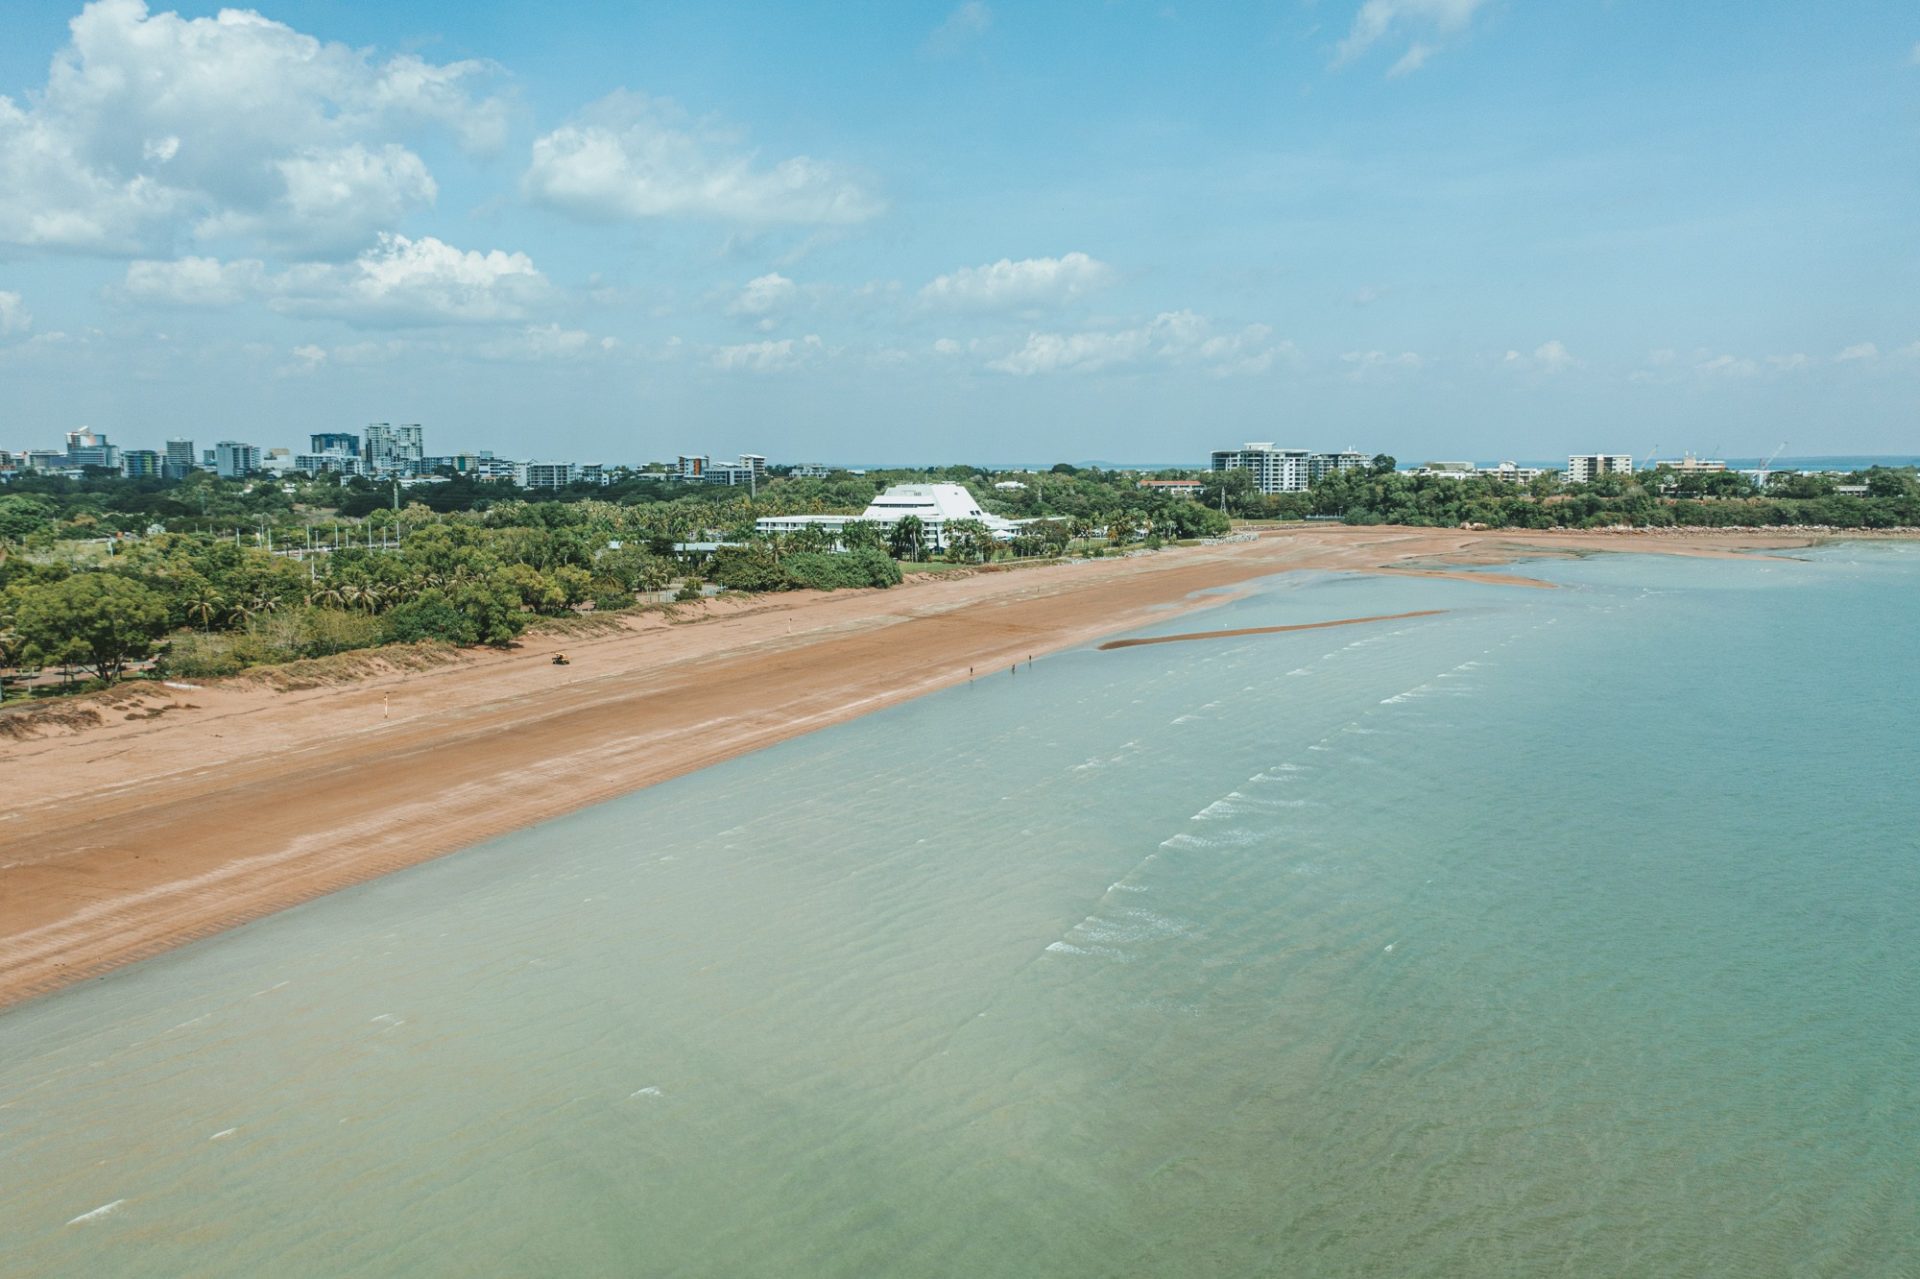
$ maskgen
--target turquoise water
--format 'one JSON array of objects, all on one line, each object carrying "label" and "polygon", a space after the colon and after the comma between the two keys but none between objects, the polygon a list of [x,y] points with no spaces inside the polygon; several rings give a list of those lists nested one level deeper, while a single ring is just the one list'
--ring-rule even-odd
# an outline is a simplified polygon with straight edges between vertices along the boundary
[{"label": "turquoise water", "polygon": [[21,1275],[1670,1275],[1920,1274],[1920,798],[1915,789],[1920,546],[1871,544],[1750,562],[1604,557],[1539,567],[1562,588],[1298,574],[1163,631],[1267,625],[1437,607],[1446,615],[1368,627],[1057,655],[349,891],[0,1016],[0,1267]]}]

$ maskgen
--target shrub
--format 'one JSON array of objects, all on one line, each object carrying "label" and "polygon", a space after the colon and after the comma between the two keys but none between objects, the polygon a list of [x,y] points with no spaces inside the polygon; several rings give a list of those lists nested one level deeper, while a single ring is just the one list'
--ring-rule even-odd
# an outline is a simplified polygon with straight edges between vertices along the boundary
[{"label": "shrub", "polygon": [[425,640],[441,640],[464,645],[479,643],[481,631],[470,616],[437,590],[430,590],[388,611],[383,618],[386,637],[390,642],[417,642]]},{"label": "shrub", "polygon": [[886,554],[876,549],[863,548],[839,554],[819,553],[799,553],[788,556],[782,565],[790,587],[830,591],[838,589],[891,586],[901,581],[900,567]]},{"label": "shrub", "polygon": [[784,589],[788,586],[786,577],[767,545],[757,543],[734,547],[723,547],[714,552],[708,574],[713,581],[731,590],[748,591],[764,591]]},{"label": "shrub", "polygon": [[160,670],[166,675],[187,678],[214,678],[238,673],[244,664],[232,652],[232,637],[224,634],[209,634],[187,631],[174,634],[160,662]]}]

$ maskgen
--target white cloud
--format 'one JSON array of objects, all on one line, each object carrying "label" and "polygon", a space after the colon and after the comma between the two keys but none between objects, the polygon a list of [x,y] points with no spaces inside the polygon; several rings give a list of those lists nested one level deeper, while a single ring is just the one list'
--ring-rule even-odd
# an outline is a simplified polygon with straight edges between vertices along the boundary
[{"label": "white cloud", "polygon": [[128,264],[121,292],[125,297],[144,304],[173,307],[226,307],[259,297],[268,279],[265,264],[255,258],[224,262],[208,257],[192,256],[170,261],[140,260]]},{"label": "white cloud", "polygon": [[988,367],[1003,372],[1023,376],[1069,370],[1088,372],[1139,359],[1151,349],[1151,338],[1146,328],[1114,332],[1094,332],[1074,334],[1030,333],[1023,347],[989,363]]},{"label": "white cloud", "polygon": [[1420,70],[1438,49],[1432,45],[1416,42],[1390,67],[1386,74],[1388,78],[1396,78]]},{"label": "white cloud", "polygon": [[588,331],[564,328],[557,323],[541,326],[529,326],[519,332],[488,340],[473,348],[473,353],[487,359],[522,361],[572,360],[613,350],[619,344],[610,338],[595,339]]},{"label": "white cloud", "polygon": [[1415,370],[1424,366],[1424,358],[1413,352],[1390,353],[1378,350],[1346,352],[1339,358],[1353,368],[1349,376],[1356,380],[1380,373]]},{"label": "white cloud", "polygon": [[[340,247],[341,227],[359,233],[365,228],[393,225],[413,209],[432,204],[439,191],[421,158],[401,146],[389,143],[375,152],[357,144],[341,148],[309,151],[274,162],[284,188],[267,206],[253,210],[226,210],[203,219],[194,230],[197,240],[208,241],[242,238],[299,253]],[[356,234],[356,242],[364,241],[364,234]]]},{"label": "white cloud", "polygon": [[21,295],[17,292],[0,291],[0,337],[11,336],[18,333],[24,333],[31,327],[32,317],[25,309]]},{"label": "white cloud", "polygon": [[1776,371],[1781,372],[1797,371],[1809,367],[1811,362],[1808,356],[1802,352],[1783,355],[1768,355],[1765,362]]},{"label": "white cloud", "polygon": [[931,305],[986,309],[1038,307],[1065,303],[1112,282],[1114,273],[1108,265],[1076,250],[1057,258],[1006,259],[976,267],[966,267],[934,279],[920,290],[920,298]]},{"label": "white cloud", "polygon": [[784,339],[720,347],[713,352],[711,362],[715,368],[725,371],[741,371],[764,374],[790,371],[806,365],[825,352],[824,345],[818,335],[808,335],[802,339]]},{"label": "white cloud", "polygon": [[962,353],[964,347],[957,341],[950,338],[939,338],[932,345],[933,352],[944,357],[952,357]]},{"label": "white cloud", "polygon": [[579,118],[535,140],[523,192],[534,201],[585,219],[605,221],[672,216],[708,217],[751,224],[851,224],[880,213],[882,204],[856,181],[829,165],[802,155],[763,166],[731,136],[690,123],[672,104],[621,91],[594,104]]},{"label": "white cloud", "polygon": [[1550,374],[1560,373],[1581,363],[1559,339],[1552,339],[1538,346],[1529,356],[1517,350],[1507,350],[1503,362],[1508,368],[1537,370]]},{"label": "white cloud", "polygon": [[274,275],[258,260],[245,259],[226,263],[194,256],[173,261],[139,261],[129,264],[121,292],[141,303],[175,306],[226,306],[257,299],[288,314],[331,316],[362,327],[511,322],[524,318],[529,308],[550,296],[550,285],[524,253],[463,251],[430,236],[417,239],[383,233],[374,247],[347,264],[303,264]]},{"label": "white cloud", "polygon": [[728,315],[753,320],[760,331],[770,331],[778,326],[782,312],[791,305],[797,295],[797,288],[792,280],[775,272],[752,279],[727,308]]},{"label": "white cloud", "polygon": [[1385,287],[1368,285],[1359,289],[1354,296],[1353,301],[1356,306],[1368,306],[1388,295],[1389,290]]},{"label": "white cloud", "polygon": [[987,368],[1020,376],[1060,372],[1090,372],[1149,359],[1197,365],[1215,376],[1258,373],[1268,370],[1277,358],[1298,354],[1289,342],[1272,343],[1270,330],[1264,325],[1251,325],[1234,334],[1214,335],[1210,321],[1190,310],[1163,313],[1145,325],[1117,331],[1093,331],[1070,334],[1031,332],[1023,345],[989,362]]},{"label": "white cloud", "polygon": [[949,54],[957,51],[989,29],[994,21],[990,7],[979,0],[968,0],[952,11],[928,37],[927,48],[934,53]]},{"label": "white cloud", "polygon": [[1715,377],[1743,378],[1755,376],[1760,370],[1758,363],[1751,358],[1735,356],[1729,353],[1698,360],[1693,366],[1696,372],[1706,376]]},{"label": "white cloud", "polygon": [[1436,38],[1451,35],[1464,29],[1487,0],[1367,0],[1359,7],[1347,34],[1338,44],[1333,65],[1340,66],[1359,58],[1384,39],[1414,30],[1434,35],[1434,41],[1414,41],[1387,73],[1393,77],[1417,70],[1441,47]]},{"label": "white cloud", "polygon": [[1869,361],[1877,358],[1880,353],[1875,342],[1863,342],[1845,347],[1835,355],[1834,362],[1839,363]]},{"label": "white cloud", "polygon": [[185,238],[251,237],[273,247],[319,252],[349,248],[401,213],[431,202],[436,190],[422,160],[394,137],[429,125],[450,130],[473,146],[496,145],[506,122],[503,102],[475,94],[495,68],[472,60],[435,66],[409,54],[377,63],[368,52],[318,40],[247,10],[227,9],[208,19],[149,13],[142,0],[96,0],[70,22],[70,42],[54,58],[45,87],[19,102],[0,96],[0,243],[116,255],[170,248]]}]

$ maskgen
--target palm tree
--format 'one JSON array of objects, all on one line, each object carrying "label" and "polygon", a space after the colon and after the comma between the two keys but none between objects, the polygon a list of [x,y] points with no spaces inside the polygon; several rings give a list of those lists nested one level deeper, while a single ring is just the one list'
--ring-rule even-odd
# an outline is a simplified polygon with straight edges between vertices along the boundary
[{"label": "palm tree", "polygon": [[920,559],[925,545],[925,535],[924,524],[918,516],[908,514],[894,523],[888,537],[890,551],[896,559]]},{"label": "palm tree", "polygon": [[228,622],[230,627],[240,627],[253,618],[255,611],[248,601],[235,601],[228,609]]},{"label": "palm tree", "polygon": [[222,608],[221,601],[210,592],[201,591],[188,601],[184,609],[186,616],[199,619],[204,633],[209,629],[211,618]]}]

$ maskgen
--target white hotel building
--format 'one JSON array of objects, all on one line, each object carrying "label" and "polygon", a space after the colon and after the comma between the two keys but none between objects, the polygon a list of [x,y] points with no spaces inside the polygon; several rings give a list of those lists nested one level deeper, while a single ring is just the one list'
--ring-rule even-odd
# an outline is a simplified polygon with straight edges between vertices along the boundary
[{"label": "white hotel building", "polygon": [[1602,475],[1611,474],[1631,475],[1633,468],[1631,455],[1570,455],[1566,479],[1569,484],[1587,483]]},{"label": "white hotel building", "polygon": [[1211,455],[1211,470],[1216,473],[1237,470],[1249,471],[1257,492],[1268,494],[1308,490],[1310,480],[1310,451],[1298,449],[1278,449],[1271,443],[1248,442],[1241,449],[1214,451]]},{"label": "white hotel building", "polygon": [[969,520],[981,523],[996,540],[1010,541],[1026,521],[1015,521],[985,513],[969,491],[959,484],[895,485],[875,497],[860,516],[828,515],[784,515],[756,519],[756,531],[765,534],[791,533],[812,527],[838,535],[851,522],[870,522],[887,532],[894,524],[910,515],[919,518],[928,546],[943,550],[947,544],[946,528],[952,521]]}]

